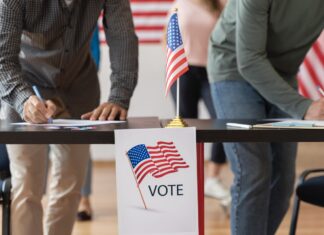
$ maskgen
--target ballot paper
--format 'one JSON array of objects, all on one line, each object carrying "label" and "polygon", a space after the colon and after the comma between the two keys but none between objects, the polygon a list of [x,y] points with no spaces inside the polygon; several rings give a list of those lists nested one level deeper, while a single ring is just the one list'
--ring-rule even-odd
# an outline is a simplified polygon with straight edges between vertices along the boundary
[{"label": "ballot paper", "polygon": [[253,128],[281,128],[300,129],[324,129],[324,121],[310,120],[297,120],[291,119],[285,121],[275,122],[260,124],[253,125]]},{"label": "ballot paper", "polygon": [[100,120],[94,121],[90,120],[70,119],[53,119],[53,123],[37,124],[33,124],[25,122],[10,123],[13,125],[22,126],[32,126],[51,127],[73,127],[92,126],[103,125],[110,124],[121,123],[126,121],[98,121]]}]

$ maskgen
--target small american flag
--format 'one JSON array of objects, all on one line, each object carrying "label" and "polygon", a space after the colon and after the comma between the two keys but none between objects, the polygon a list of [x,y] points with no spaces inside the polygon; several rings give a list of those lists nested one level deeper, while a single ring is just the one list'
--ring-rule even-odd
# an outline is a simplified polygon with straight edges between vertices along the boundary
[{"label": "small american flag", "polygon": [[171,15],[167,30],[167,53],[166,76],[166,84],[165,93],[167,94],[171,87],[174,82],[183,74],[188,71],[188,64],[184,49],[180,31],[178,23],[178,17],[176,12]]},{"label": "small american flag", "polygon": [[177,172],[179,168],[188,168],[189,166],[183,159],[178,152],[173,142],[158,141],[156,146],[146,146],[143,144],[137,145],[131,148],[127,153],[129,158],[136,178],[139,185],[142,182],[146,175],[150,173],[154,178],[159,178],[171,173]]},{"label": "small american flag", "polygon": [[300,68],[300,71],[297,77],[299,85],[299,92],[306,97],[316,100],[323,96],[318,92],[318,87],[324,88],[324,31],[315,43],[314,43],[307,55],[303,63]]}]

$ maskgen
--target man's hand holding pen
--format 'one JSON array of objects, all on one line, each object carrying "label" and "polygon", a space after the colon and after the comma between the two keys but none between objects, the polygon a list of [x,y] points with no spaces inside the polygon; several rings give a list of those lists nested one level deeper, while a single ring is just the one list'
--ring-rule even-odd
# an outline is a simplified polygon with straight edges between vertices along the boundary
[{"label": "man's hand holding pen", "polygon": [[28,98],[24,104],[23,112],[23,116],[24,120],[30,123],[48,123],[51,118],[55,113],[56,109],[56,105],[50,100],[43,100],[39,98],[35,95],[33,95]]}]

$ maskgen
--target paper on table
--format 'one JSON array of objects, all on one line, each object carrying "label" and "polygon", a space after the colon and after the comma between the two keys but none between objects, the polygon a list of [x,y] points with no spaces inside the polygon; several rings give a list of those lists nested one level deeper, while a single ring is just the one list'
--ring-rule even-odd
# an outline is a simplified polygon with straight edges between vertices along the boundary
[{"label": "paper on table", "polygon": [[33,126],[52,127],[73,127],[90,126],[103,125],[108,124],[121,123],[126,121],[93,121],[89,120],[71,119],[55,119],[54,118],[53,123],[37,124],[33,124],[25,122],[11,123],[13,125],[24,125]]},{"label": "paper on table", "polygon": [[268,123],[260,124],[253,125],[253,128],[293,128],[298,129],[296,128],[303,129],[319,129],[324,128],[324,121],[310,120],[297,120],[292,119],[285,121]]}]

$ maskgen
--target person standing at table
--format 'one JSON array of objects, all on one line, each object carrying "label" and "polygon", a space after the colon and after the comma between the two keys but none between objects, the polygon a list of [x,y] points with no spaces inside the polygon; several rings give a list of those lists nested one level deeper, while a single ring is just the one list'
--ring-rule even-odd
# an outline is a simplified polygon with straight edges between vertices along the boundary
[{"label": "person standing at table", "polygon": [[[208,73],[211,84],[212,94],[218,117],[230,119],[255,119],[292,117],[302,119],[324,119],[324,97],[314,102],[298,94],[296,76],[299,67],[312,44],[323,30],[324,24],[324,1],[320,0],[307,1],[299,0],[229,0],[211,36],[208,61]],[[296,143],[226,143],[225,148],[234,176],[234,183],[232,187],[231,224],[232,235],[248,235],[252,234],[263,235],[275,234],[289,206],[289,200],[293,191],[295,175]]]},{"label": "person standing at table", "polygon": [[[91,205],[90,196],[92,192],[92,174],[93,162],[91,158],[91,156],[88,161],[86,172],[85,180],[81,190],[81,197],[78,209],[77,216],[77,220],[80,221],[87,221],[92,220],[92,209]],[[97,25],[93,33],[90,44],[90,49],[92,57],[96,65],[97,71],[99,71],[100,61],[100,46],[99,29]]]},{"label": "person standing at table", "polygon": [[[176,0],[171,10],[177,7],[179,20],[179,25],[183,39],[184,47],[189,65],[189,71],[180,77],[180,116],[184,118],[198,118],[198,105],[200,100],[203,100],[209,113],[212,118],[216,118],[216,114],[213,106],[207,74],[206,70],[208,41],[212,30],[220,14],[224,4],[219,0]],[[228,206],[230,203],[230,195],[229,191],[223,184],[220,178],[220,172],[226,162],[226,158],[222,143],[212,143],[211,160],[207,165],[205,188],[205,195],[218,199],[223,206]],[[177,84],[174,84],[171,88],[173,99],[176,102],[176,96]]]},{"label": "person standing at table", "polygon": [[[46,123],[49,118],[80,118],[94,120],[111,120],[118,119],[125,120],[131,97],[136,86],[138,73],[138,40],[135,34],[130,7],[128,0],[85,1],[75,0],[41,0],[37,1],[3,0],[0,3],[0,92],[3,111],[7,119],[14,122],[23,120],[33,123]],[[89,145],[50,144],[52,145],[7,145],[12,176],[12,235],[43,235],[43,229],[45,235],[66,235],[71,234],[80,198],[80,192],[84,179],[89,156]],[[109,49],[112,73],[110,94],[108,101],[99,105],[100,92],[96,66],[90,54],[90,40],[98,18],[103,9],[103,23]],[[49,146],[51,150],[52,173],[48,196],[48,205],[43,226],[43,211],[41,201],[45,179],[45,164]],[[32,89],[31,85],[37,85],[44,100],[37,97]]]}]

